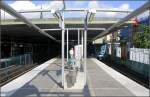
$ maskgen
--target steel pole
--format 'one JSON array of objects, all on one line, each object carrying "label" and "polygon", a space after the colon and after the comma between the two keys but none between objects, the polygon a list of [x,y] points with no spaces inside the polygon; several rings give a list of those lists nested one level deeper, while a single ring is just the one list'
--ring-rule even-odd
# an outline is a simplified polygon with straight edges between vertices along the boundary
[{"label": "steel pole", "polygon": [[83,54],[84,56],[83,47],[84,47],[83,44],[83,35],[84,31],[82,29],[81,35],[81,39],[82,51],[82,61],[83,59]]},{"label": "steel pole", "polygon": [[[108,9],[104,9],[96,8],[95,10],[98,12],[115,12],[126,13],[130,13],[133,11],[129,10],[116,10]],[[80,8],[69,8],[65,9],[65,5],[64,8],[60,10],[57,11],[61,11],[70,12],[68,11],[75,12],[84,12],[89,10],[90,9]],[[40,12],[49,12],[52,10],[50,9],[38,9],[36,10],[27,10],[19,11],[19,13],[27,13]]]},{"label": "steel pole", "polygon": [[84,28],[85,28],[84,31],[84,66],[85,78],[84,77],[85,81],[85,85],[86,84],[87,74],[87,69],[86,71],[87,67],[86,68],[87,60],[87,19],[85,19]]},{"label": "steel pole", "polygon": [[78,46],[80,43],[80,30],[78,28]]},{"label": "steel pole", "polygon": [[65,32],[64,19],[64,12],[62,12],[62,19],[63,17],[62,26],[62,47],[61,45],[62,49],[61,47],[62,51],[62,56],[61,54],[62,58],[62,87],[64,87],[64,38],[65,34],[64,36]]},{"label": "steel pole", "polygon": [[69,51],[68,44],[68,28],[67,31],[67,63],[68,61],[68,49]]}]

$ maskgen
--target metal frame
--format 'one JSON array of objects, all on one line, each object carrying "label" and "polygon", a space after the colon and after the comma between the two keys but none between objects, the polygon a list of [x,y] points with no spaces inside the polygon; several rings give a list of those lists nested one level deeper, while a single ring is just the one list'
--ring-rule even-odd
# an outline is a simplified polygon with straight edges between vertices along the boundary
[{"label": "metal frame", "polygon": [[94,38],[93,39],[92,41],[97,39],[98,38],[99,38],[111,32],[108,31],[110,31],[116,27],[118,27],[122,25],[129,20],[138,15],[149,9],[150,9],[150,1],[147,2],[142,6],[131,13],[124,18],[120,20],[120,21],[114,24],[106,30],[98,35]]},{"label": "metal frame", "polygon": [[[96,8],[96,11],[99,12],[116,12],[129,13],[133,11],[130,10],[123,10],[125,11],[121,10],[116,10],[108,9],[104,9]],[[79,11],[83,12],[87,11],[85,12],[89,11],[89,9],[81,8],[69,8],[62,10],[57,10],[59,11],[63,11],[67,12],[72,11]],[[40,12],[49,12],[52,10],[48,9],[45,9],[47,10],[43,9],[42,10],[40,9],[38,10],[31,10],[17,11],[20,13],[27,13]]]},{"label": "metal frame", "polygon": [[84,83],[87,84],[87,65],[86,67],[87,63],[87,35],[88,27],[88,23],[92,21],[94,17],[95,13],[96,15],[96,10],[94,9],[90,9],[92,10],[88,10],[86,16],[84,20],[84,31],[83,36],[84,34],[84,38],[83,41],[84,39],[83,43],[84,47],[83,45],[84,49],[84,55],[83,53],[84,59],[83,57],[84,61],[84,68],[85,72],[84,70],[85,74],[85,79],[84,77],[85,81]]},{"label": "metal frame", "polygon": [[63,18],[62,25],[62,45],[61,43],[62,47],[61,45],[62,49],[61,47],[62,51],[62,56],[61,54],[62,57],[62,61],[61,59],[62,63],[62,85],[64,89],[64,60],[65,62],[64,57],[64,46],[65,34],[65,30],[64,17],[64,12],[62,12],[62,20]]},{"label": "metal frame", "polygon": [[[106,30],[106,28],[87,28],[87,30]],[[58,29],[43,29],[41,30],[48,31],[54,31],[61,30],[61,28],[56,28]],[[64,29],[71,30],[84,30],[84,28],[66,28]]]},{"label": "metal frame", "polygon": [[[87,63],[87,36],[88,26],[88,22],[91,22],[94,17],[93,13],[94,14],[96,14],[96,11],[94,10],[89,10],[89,12],[88,10],[85,18],[84,21],[84,42],[83,43],[84,47],[83,45],[84,49],[84,55],[83,53],[84,59],[83,57],[84,61],[84,71],[85,73],[84,80],[85,78],[84,83],[87,84],[87,65],[86,67]],[[92,15],[93,15],[93,16],[92,17]],[[92,19],[91,20],[91,18],[92,18]]]},{"label": "metal frame", "polygon": [[80,30],[78,28],[78,46],[80,43]]},{"label": "metal frame", "polygon": [[69,30],[67,28],[67,35],[66,33],[67,37],[67,63],[68,61],[68,55],[69,45],[68,47],[69,40],[68,42],[69,36],[69,32],[68,34]]},{"label": "metal frame", "polygon": [[[83,38],[84,34],[84,30],[82,30],[81,35],[81,44],[83,49],[84,47],[83,43],[84,41],[84,36]],[[82,55],[82,59],[83,61],[83,57]],[[84,53],[83,50],[82,53]]]},{"label": "metal frame", "polygon": [[18,18],[28,25],[30,27],[32,27],[36,30],[38,30],[38,32],[44,35],[57,42],[58,42],[54,37],[45,32],[37,26],[31,22],[22,15],[15,10],[11,7],[2,1],[0,1],[0,5],[2,9],[6,11],[10,14],[17,18]]},{"label": "metal frame", "polygon": [[[44,31],[59,30],[63,31],[62,32],[61,50],[62,52],[61,51],[62,60],[61,58],[62,66],[62,86],[64,87],[64,55],[65,35],[65,25],[64,12],[74,11],[87,12],[86,17],[84,20],[84,28],[67,28],[67,61],[68,59],[68,42],[69,44],[68,38],[69,30],[78,30],[78,44],[80,44],[80,30],[84,30],[83,31],[81,34],[81,43],[84,49],[83,56],[84,65],[85,79],[85,83],[86,85],[87,73],[87,66],[86,68],[87,60],[87,31],[90,30],[106,30],[94,38],[94,40],[100,37],[109,33],[109,31],[116,27],[120,26],[127,21],[137,15],[141,13],[149,8],[150,8],[150,1],[145,4],[141,7],[136,10],[135,11],[124,18],[120,20],[120,21],[113,25],[109,28],[107,30],[104,28],[88,28],[88,23],[91,22],[94,17],[94,15],[96,12],[91,11],[88,9],[66,9],[66,6],[64,0],[63,1],[63,5],[64,5],[63,9],[55,11],[49,10],[42,10],[44,9],[36,10],[20,11],[18,12],[16,11],[12,8],[3,2],[1,0],[0,5],[2,8],[3,9],[12,15],[20,19],[24,22],[30,27],[32,27],[37,30],[42,34],[57,42],[59,41],[57,40],[53,37]],[[61,26],[60,27],[62,28],[58,29],[41,29],[37,26],[31,22],[22,15],[19,13],[32,13],[35,12],[51,12],[59,22]],[[116,12],[129,13],[132,11],[126,10],[127,11],[118,10],[114,10],[98,9],[94,9],[95,11],[100,12]],[[62,13],[62,17],[61,15]]]},{"label": "metal frame", "polygon": [[84,61],[84,69],[85,71],[84,70],[85,74],[85,78],[83,79],[85,79],[84,83],[86,84],[87,80],[86,82],[87,78],[87,69],[86,71],[87,67],[86,68],[87,60],[87,29],[88,25],[87,22],[87,18],[86,16],[85,21],[84,28],[85,26],[84,33],[84,43],[83,41],[84,47],[83,45],[84,49],[84,55],[83,53],[84,59],[83,57]]}]

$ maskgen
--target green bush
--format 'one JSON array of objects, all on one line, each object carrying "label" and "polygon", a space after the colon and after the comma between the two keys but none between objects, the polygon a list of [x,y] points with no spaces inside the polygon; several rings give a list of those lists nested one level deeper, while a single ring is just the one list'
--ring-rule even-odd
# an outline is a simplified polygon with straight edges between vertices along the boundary
[{"label": "green bush", "polygon": [[139,26],[141,30],[142,28],[143,30],[143,32],[136,32],[134,36],[133,37],[133,43],[135,47],[140,48],[150,48],[150,27],[145,25],[141,25]]}]

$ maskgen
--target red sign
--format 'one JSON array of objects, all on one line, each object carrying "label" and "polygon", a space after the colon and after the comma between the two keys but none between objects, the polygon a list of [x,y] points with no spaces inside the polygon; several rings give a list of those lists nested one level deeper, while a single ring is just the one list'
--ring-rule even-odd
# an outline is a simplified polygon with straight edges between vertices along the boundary
[{"label": "red sign", "polygon": [[137,18],[136,17],[133,21],[133,25],[135,26],[138,26],[139,22]]}]

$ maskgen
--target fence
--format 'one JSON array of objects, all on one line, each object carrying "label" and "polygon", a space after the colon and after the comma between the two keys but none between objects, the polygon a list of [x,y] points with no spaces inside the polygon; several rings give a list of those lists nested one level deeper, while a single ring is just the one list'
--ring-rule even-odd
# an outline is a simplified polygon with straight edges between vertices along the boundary
[{"label": "fence", "polygon": [[150,49],[146,49],[134,48],[130,48],[130,54],[129,59],[134,61],[146,64],[150,64]]},{"label": "fence", "polygon": [[149,77],[150,61],[150,49],[134,48],[129,48],[125,51],[127,51],[126,54],[127,58],[126,56],[126,60],[124,60],[124,63],[121,59],[121,47],[115,47],[115,54],[114,58],[115,56],[114,60],[115,59],[114,61],[119,64],[123,64],[128,68],[143,75],[147,77]]},{"label": "fence", "polygon": [[[129,56],[126,58],[129,60],[142,63],[146,64],[150,64],[150,49],[146,49],[136,48],[129,48],[127,53],[129,53]],[[121,57],[121,48],[120,47],[116,47],[115,52],[116,50],[116,55],[115,53],[116,57],[122,58]]]}]

